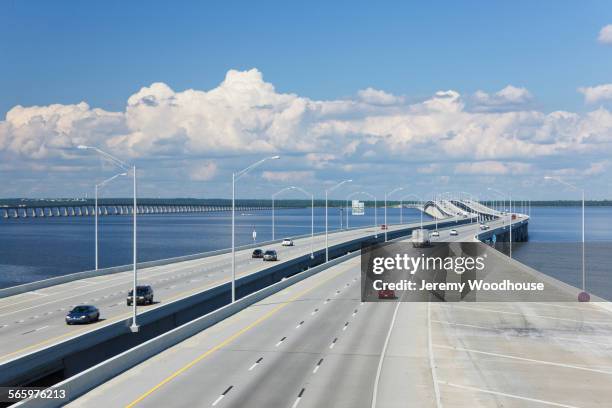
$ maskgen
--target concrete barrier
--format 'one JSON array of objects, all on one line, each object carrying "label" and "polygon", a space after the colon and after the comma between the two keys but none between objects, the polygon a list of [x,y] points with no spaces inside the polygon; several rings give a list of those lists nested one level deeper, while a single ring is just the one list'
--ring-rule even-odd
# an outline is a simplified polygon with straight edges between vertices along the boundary
[{"label": "concrete barrier", "polygon": [[[321,265],[295,275],[242,298],[237,301],[190,322],[115,356],[53,386],[49,389],[65,390],[69,400],[73,400],[123,372],[196,334],[259,301],[287,287],[333,266],[359,255],[359,250],[348,254]],[[47,399],[31,399],[17,403],[15,407],[29,407],[43,408],[58,407],[64,405],[67,401],[60,402]]]}]

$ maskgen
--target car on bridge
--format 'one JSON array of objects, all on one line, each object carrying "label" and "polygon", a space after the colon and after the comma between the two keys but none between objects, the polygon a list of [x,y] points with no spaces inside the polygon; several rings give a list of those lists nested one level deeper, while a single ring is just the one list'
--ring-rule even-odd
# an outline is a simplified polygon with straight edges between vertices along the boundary
[{"label": "car on bridge", "polygon": [[457,230],[455,229],[451,229],[449,234],[451,235],[449,236],[457,236],[458,234]]},{"label": "car on bridge", "polygon": [[278,256],[276,250],[266,250],[263,255],[263,260],[266,261],[278,261]]},{"label": "car on bridge", "polygon": [[486,224],[482,224],[481,226],[480,224],[480,229],[484,231],[484,230],[488,230],[490,227]]},{"label": "car on bridge", "polygon": [[294,246],[294,243],[292,239],[286,238],[282,241],[282,246]]},{"label": "car on bridge", "polygon": [[100,316],[100,312],[95,306],[91,305],[78,305],[68,312],[66,316],[65,320],[68,325],[74,324],[89,323],[98,321]]},{"label": "car on bridge", "polygon": [[[136,300],[137,304],[152,304],[154,299],[154,295],[153,288],[149,285],[136,286]],[[131,306],[133,302],[133,290],[129,290],[126,302],[127,306]]]},{"label": "car on bridge", "polygon": [[262,249],[255,249],[252,253],[252,258],[263,258],[264,252]]},{"label": "car on bridge", "polygon": [[386,224],[382,224],[381,227],[382,230],[386,230],[388,229],[388,225]]},{"label": "car on bridge", "polygon": [[383,289],[378,291],[378,298],[381,299],[396,299],[397,297],[394,290],[387,289]]},{"label": "car on bridge", "polygon": [[440,233],[439,235],[439,231],[435,230],[431,233],[431,237],[439,237]]}]

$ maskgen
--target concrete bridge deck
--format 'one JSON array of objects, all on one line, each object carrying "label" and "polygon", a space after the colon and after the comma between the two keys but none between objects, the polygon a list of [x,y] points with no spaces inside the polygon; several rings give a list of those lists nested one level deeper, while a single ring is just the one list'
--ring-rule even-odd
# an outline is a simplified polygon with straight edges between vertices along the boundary
[{"label": "concrete bridge deck", "polygon": [[[612,361],[610,336],[612,332],[611,313],[605,304],[500,302],[444,303],[360,303],[360,258],[354,258],[302,281],[256,304],[125,372],[71,403],[68,407],[121,406],[135,407],[192,406],[241,407],[246,406],[329,407],[467,407],[606,407],[611,399]],[[475,226],[465,226],[458,238],[442,234],[442,240],[468,240],[478,231]],[[525,274],[538,273],[511,260],[507,266]]]}]

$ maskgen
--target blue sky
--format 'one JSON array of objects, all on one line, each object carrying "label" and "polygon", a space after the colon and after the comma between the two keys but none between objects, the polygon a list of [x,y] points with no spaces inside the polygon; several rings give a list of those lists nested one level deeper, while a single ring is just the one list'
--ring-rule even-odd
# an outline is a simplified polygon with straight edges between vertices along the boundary
[{"label": "blue sky", "polygon": [[[509,112],[535,111],[544,115],[563,110],[580,116],[589,123],[573,126],[574,136],[562,129],[564,149],[525,148],[524,152],[484,152],[480,155],[433,158],[411,155],[405,167],[399,157],[390,172],[406,167],[423,194],[431,189],[426,183],[431,176],[457,178],[473,190],[479,185],[463,178],[476,176],[479,162],[488,169],[503,163],[487,180],[510,178],[508,187],[527,195],[532,187],[514,183],[513,174],[529,175],[555,171],[581,182],[586,174],[600,195],[610,179],[593,180],[591,164],[607,169],[601,145],[592,151],[581,146],[567,147],[568,140],[602,139],[610,130],[607,117],[595,119],[583,117],[600,108],[609,113],[609,94],[588,104],[579,89],[612,83],[612,46],[597,40],[601,29],[612,22],[612,8],[607,1],[569,2],[537,1],[490,2],[484,1],[444,2],[180,2],[83,2],[9,1],[0,3],[0,120],[15,106],[75,105],[84,100],[90,109],[125,113],[129,98],[154,83],[164,83],[176,93],[191,89],[207,92],[218,87],[229,71],[246,72],[254,68],[264,77],[261,83],[274,85],[276,95],[292,94],[311,101],[343,101],[359,99],[359,92],[370,88],[397,97],[384,110],[359,107],[334,117],[334,121],[352,118],[387,117],[416,109],[439,91],[451,90],[461,95],[466,111]],[[33,154],[27,145],[42,140],[47,146],[68,145],[84,138],[121,155],[131,145],[129,158],[143,164],[187,160],[186,166],[201,175],[214,167],[213,175],[196,176],[192,181],[208,181],[205,194],[226,195],[223,181],[229,169],[252,157],[229,146],[188,146],[177,151],[136,148],[141,141],[129,120],[70,130],[60,142],[47,139],[58,135],[58,128],[37,129],[34,141],[28,139],[34,130],[17,132],[15,123],[0,124],[0,154],[31,163],[25,167],[4,165],[4,172],[25,177],[7,188],[1,196],[25,195],[78,194],[87,187],[80,182],[65,186],[67,166],[84,164],[63,153],[46,152]],[[265,133],[268,128],[244,126],[240,130],[266,142],[260,152],[279,151],[295,159],[281,170],[299,172],[300,177],[323,181],[343,176],[333,165],[323,165],[311,155],[326,155],[337,127],[309,152],[301,146],[274,145],[278,138]],[[381,150],[360,147],[337,158],[344,172],[359,165],[381,166],[389,161]],[[143,187],[150,196],[156,194],[155,185],[174,184],[181,170],[169,165],[168,171],[150,174],[150,183]],[[521,125],[491,137],[526,139],[530,120],[540,120],[539,128],[550,129],[547,119],[521,119]],[[355,126],[335,139],[339,147],[370,134],[381,136],[379,130]],[[291,137],[306,140],[328,117],[311,120],[312,111]],[[179,125],[162,138],[166,144],[196,137]],[[202,187],[186,183],[167,194],[198,195]],[[522,90],[508,107],[508,92],[493,96],[509,85]],[[39,170],[45,172],[46,187],[33,186]],[[550,144],[555,134],[537,139],[537,144]],[[108,141],[125,133],[135,135],[130,140]],[[419,139],[419,135],[405,136],[396,126],[397,138]],[[282,184],[283,176],[269,176],[267,181]],[[311,157],[295,168],[295,164],[310,153]],[[445,136],[426,131],[422,137]],[[445,129],[440,132],[458,134],[458,129]],[[33,115],[27,114],[28,126],[33,126]],[[579,136],[588,127],[590,137]],[[20,148],[9,147],[20,140]],[[474,97],[479,90],[487,96]]]}]

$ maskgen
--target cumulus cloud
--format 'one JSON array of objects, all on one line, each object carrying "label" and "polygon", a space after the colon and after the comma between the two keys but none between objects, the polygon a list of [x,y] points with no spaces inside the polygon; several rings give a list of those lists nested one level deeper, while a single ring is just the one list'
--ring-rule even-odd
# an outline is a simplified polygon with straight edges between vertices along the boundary
[{"label": "cumulus cloud", "polygon": [[604,84],[591,87],[582,87],[577,90],[584,95],[586,103],[595,103],[600,102],[606,100],[612,100],[612,84]]},{"label": "cumulus cloud", "polygon": [[530,92],[525,88],[509,85],[494,94],[490,94],[480,90],[475,93],[472,100],[475,102],[474,110],[479,111],[493,111],[514,110],[526,106],[533,98]]},{"label": "cumulus cloud", "polygon": [[396,96],[387,92],[369,87],[368,88],[358,91],[358,96],[360,100],[366,103],[376,105],[391,105],[401,103],[405,100],[403,97]]},{"label": "cumulus cloud", "polygon": [[[86,104],[13,107],[0,124],[0,155],[1,159],[17,158],[21,161],[55,160],[57,165],[71,165],[75,146],[82,144],[96,145],[126,159],[225,157],[277,153],[290,158],[285,172],[264,172],[264,178],[271,181],[311,179],[326,171],[367,171],[369,164],[385,166],[395,163],[414,163],[451,161],[463,163],[474,161],[482,164],[462,164],[455,170],[462,172],[497,169],[498,174],[510,174],[521,170],[520,164],[509,165],[510,162],[536,162],[544,158],[589,153],[597,160],[610,155],[612,139],[612,113],[604,108],[585,113],[559,111],[547,113],[524,109],[532,97],[527,89],[509,86],[493,94],[481,92],[466,98],[454,90],[439,91],[422,101],[408,104],[402,98],[371,88],[360,91],[354,100],[315,100],[294,94],[277,92],[256,68],[245,71],[229,70],[220,84],[209,90],[175,90],[163,83],[154,83],[141,89],[128,98],[125,111],[113,112],[90,107]],[[219,171],[213,161],[188,169],[193,180],[210,180]],[[416,170],[424,173],[438,171],[433,164]]]},{"label": "cumulus cloud", "polygon": [[532,165],[528,163],[516,162],[508,162],[508,163],[497,161],[481,161],[483,162],[460,163],[455,166],[455,173],[460,174],[494,175],[520,174],[524,174],[528,172],[532,169]]},{"label": "cumulus cloud", "polygon": [[195,181],[207,181],[212,180],[216,176],[218,171],[218,167],[216,163],[212,161],[208,161],[191,167],[190,178]]},{"label": "cumulus cloud", "polygon": [[610,24],[605,26],[601,29],[599,33],[598,40],[600,43],[607,44],[612,44],[612,24]]}]

